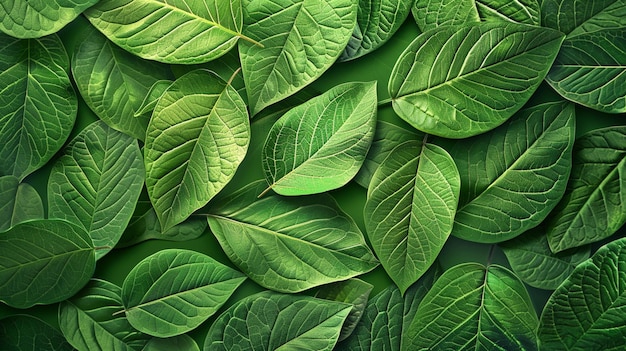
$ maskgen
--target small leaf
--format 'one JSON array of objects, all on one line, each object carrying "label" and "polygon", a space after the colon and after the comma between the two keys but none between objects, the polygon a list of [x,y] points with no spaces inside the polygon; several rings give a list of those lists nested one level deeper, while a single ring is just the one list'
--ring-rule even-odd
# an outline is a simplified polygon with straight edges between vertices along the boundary
[{"label": "small leaf", "polygon": [[150,89],[146,95],[140,106],[135,113],[133,117],[140,117],[145,114],[151,114],[160,98],[171,85],[173,82],[169,80],[159,80],[154,82]]},{"label": "small leaf", "polygon": [[375,81],[368,83],[348,83],[342,84],[313,99],[290,110],[277,121],[269,132],[265,143],[263,155],[263,166],[266,179],[271,189],[282,195],[305,195],[319,193],[335,189],[344,185],[354,177],[362,165],[373,138],[376,121],[377,98]]},{"label": "small leaf", "polygon": [[44,212],[42,200],[38,193],[32,186],[27,183],[20,183],[18,178],[11,176],[4,176],[0,178],[0,232],[4,231],[17,224],[28,220],[39,219],[44,219]]},{"label": "small leaf", "polygon": [[180,335],[196,328],[218,310],[245,279],[241,273],[221,264],[210,257],[197,252],[180,249],[167,249],[158,252],[144,259],[132,269],[124,281],[121,295],[127,318],[131,325],[138,330],[150,335],[163,338]]},{"label": "small leaf", "polygon": [[151,338],[145,346],[141,351],[170,351],[174,350],[189,351],[201,351],[198,345],[193,338],[185,334],[184,334],[169,338]]},{"label": "small leaf", "polygon": [[0,300],[10,306],[17,308],[27,308],[37,304],[49,304],[61,301],[70,297],[80,290],[90,279],[95,269],[95,254],[93,245],[87,233],[81,228],[68,222],[60,220],[36,220],[18,224],[6,232],[0,234]]},{"label": "small leaf", "polygon": [[45,322],[32,316],[26,315],[13,315],[0,320],[0,340],[3,340],[0,344],[0,351],[74,351],[73,347],[68,343],[59,331]]},{"label": "small leaf", "polygon": [[475,0],[416,0],[413,5],[412,10],[413,16],[421,31],[427,31],[441,26],[450,25],[461,25],[480,21],[479,14],[476,5]]}]

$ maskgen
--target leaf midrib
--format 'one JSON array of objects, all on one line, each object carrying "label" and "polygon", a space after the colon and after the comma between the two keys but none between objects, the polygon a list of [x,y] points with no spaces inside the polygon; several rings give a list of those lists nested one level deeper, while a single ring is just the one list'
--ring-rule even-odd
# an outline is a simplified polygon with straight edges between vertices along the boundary
[{"label": "leaf midrib", "polygon": [[242,34],[224,26],[217,22],[212,21],[198,15],[193,12],[188,12],[182,9],[161,1],[152,0],[152,2],[157,4],[157,6],[161,6],[173,12],[177,12],[190,17],[195,20],[209,25],[221,30],[226,33],[234,37],[241,37]]}]

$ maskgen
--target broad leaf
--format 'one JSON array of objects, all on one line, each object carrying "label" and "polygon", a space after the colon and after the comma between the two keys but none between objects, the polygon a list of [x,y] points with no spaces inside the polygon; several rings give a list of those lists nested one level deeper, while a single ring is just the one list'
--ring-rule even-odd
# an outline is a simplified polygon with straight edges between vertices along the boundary
[{"label": "broad leaf", "polygon": [[371,0],[358,0],[357,15],[357,23],[351,37],[338,61],[348,61],[365,55],[377,49],[387,42],[397,31],[409,15],[411,8],[411,1],[405,1],[383,0],[381,1]]},{"label": "broad leaf", "polygon": [[149,93],[151,86],[160,80],[165,80],[171,78],[166,68],[162,65],[141,59],[123,50],[108,40],[94,29],[91,29],[85,39],[76,48],[72,58],[72,72],[79,91],[87,104],[97,115],[101,119],[113,128],[139,139],[144,140],[150,116],[145,115],[134,117],[141,107],[145,96]]},{"label": "broad leaf", "polygon": [[461,25],[480,21],[479,14],[474,0],[417,0],[413,3],[412,10],[413,16],[421,31],[427,31],[441,26],[450,25]]},{"label": "broad leaf", "polygon": [[620,239],[603,246],[590,259],[579,265],[565,282],[556,289],[546,304],[542,314],[538,334],[543,350],[623,350],[626,333],[626,273],[623,266],[626,261],[626,239]]},{"label": "broad leaf", "polygon": [[394,66],[388,86],[394,109],[399,116],[418,129],[431,134],[452,138],[464,138],[488,131],[503,123],[525,104],[544,78],[558,51],[564,36],[556,30],[508,22],[491,22],[461,26],[445,26],[421,34],[407,47]]},{"label": "broad leaf", "polygon": [[259,41],[261,45],[245,42],[240,43],[239,50],[250,109],[253,116],[266,107],[287,97],[302,89],[317,78],[330,67],[343,51],[354,30],[357,12],[356,1],[348,0],[281,0],[275,1],[249,0],[244,9],[244,19],[245,23],[244,34]]},{"label": "broad leaf", "polygon": [[319,193],[339,188],[349,182],[360,169],[372,141],[376,124],[377,98],[375,81],[368,83],[348,83],[342,84],[290,110],[274,124],[266,139],[263,155],[263,167],[269,187],[281,195],[305,195]]},{"label": "broad leaf", "polygon": [[420,147],[396,149],[390,153],[373,175],[364,209],[365,227],[372,246],[385,270],[403,293],[425,273],[435,260],[451,232],[459,199],[460,183],[459,173],[450,155],[442,148],[432,144],[426,143]]},{"label": "broad leaf", "polygon": [[140,351],[170,351],[174,350],[189,351],[201,351],[198,345],[193,338],[185,334],[184,334],[169,338],[157,338],[155,337],[149,340],[147,344]]},{"label": "broad leaf", "polygon": [[0,300],[10,306],[18,308],[27,308],[37,304],[49,304],[61,301],[70,297],[80,290],[90,279],[95,269],[95,256],[93,244],[87,233],[81,228],[68,222],[60,220],[35,220],[19,224],[4,233],[0,233]]},{"label": "broad leaf", "polygon": [[143,186],[144,174],[142,156],[136,139],[112,129],[101,121],[96,121],[84,129],[68,144],[63,155],[53,164],[48,183],[48,217],[63,219],[82,226],[91,237],[95,246],[99,248],[96,253],[96,258],[99,259],[111,250],[119,240],[130,220]]},{"label": "broad leaf", "polygon": [[571,152],[574,141],[575,128],[574,105],[559,100],[558,102],[532,103],[518,113],[510,121],[493,131],[466,141],[460,141],[450,150],[461,174],[461,198],[452,234],[460,238],[472,241],[487,243],[501,242],[512,238],[540,224],[560,200],[565,190],[571,167]]},{"label": "broad leaf", "polygon": [[17,224],[24,221],[44,218],[44,212],[42,200],[38,193],[32,186],[27,183],[20,183],[18,178],[11,176],[0,177],[0,232],[4,231]]},{"label": "broad leaf", "polygon": [[0,33],[0,175],[13,175],[21,180],[29,174],[41,167],[62,147],[72,130],[77,112],[77,98],[68,75],[69,60],[59,36],[53,35],[38,39],[18,40]]},{"label": "broad leaf", "polygon": [[0,351],[74,351],[74,348],[67,342],[62,334],[56,329],[40,319],[27,315],[13,315],[0,320],[0,340],[3,340],[0,344]]},{"label": "broad leaf", "polygon": [[120,287],[104,280],[92,279],[79,293],[70,299],[63,302],[59,305],[59,326],[66,339],[79,351],[94,351],[98,350],[107,351],[131,351],[139,349],[146,343],[149,337],[133,329],[124,315],[118,312],[123,310]]},{"label": "broad leaf", "polygon": [[612,235],[626,223],[626,126],[619,126],[594,130],[582,136],[575,141],[574,150],[572,172],[564,197],[555,210],[551,213],[547,229],[550,246],[553,251],[557,252],[582,245],[599,241]]},{"label": "broad leaf", "polygon": [[135,113],[133,117],[140,117],[143,115],[147,114],[151,115],[157,103],[160,98],[167,90],[173,82],[170,80],[159,80],[154,82],[145,96],[138,109]]},{"label": "broad leaf", "polygon": [[210,329],[204,344],[204,351],[233,350],[308,350],[312,351],[332,350],[340,333],[343,324],[353,305],[313,298],[308,296],[286,295],[267,291],[258,294],[252,295],[238,302],[219,316]]},{"label": "broad leaf", "polygon": [[84,13],[92,24],[118,46],[142,58],[161,62],[187,64],[205,62],[219,57],[234,47],[240,37],[243,22],[241,0],[201,0],[197,1],[177,0],[172,1],[162,0],[111,0],[99,2]]},{"label": "broad leaf", "polygon": [[100,0],[7,0],[0,8],[0,31],[17,38],[36,38],[55,33],[72,21],[85,10]]},{"label": "broad leaf", "polygon": [[481,20],[486,21],[509,21],[539,26],[541,21],[540,14],[540,0],[519,0],[515,1],[501,0],[475,0],[476,6]]},{"label": "broad leaf", "polygon": [[475,263],[465,263],[449,269],[443,273],[423,299],[405,336],[407,343],[403,345],[403,350],[422,350],[426,349],[461,350],[538,350],[537,339],[535,333],[539,323],[529,295],[523,284],[512,272],[501,266],[495,265],[485,266]]},{"label": "broad leaf", "polygon": [[250,124],[245,104],[234,88],[211,72],[204,70],[195,70],[181,77],[172,84],[158,101],[148,128],[145,149],[146,184],[150,198],[157,213],[163,230],[167,230],[189,217],[193,212],[207,204],[232,178],[247,151],[250,135]]},{"label": "broad leaf", "polygon": [[347,279],[367,272],[375,268],[378,262],[366,244],[363,235],[352,218],[345,214],[330,195],[322,194],[314,196],[290,198],[273,195],[257,198],[265,186],[265,181],[257,181],[242,189],[228,198],[221,200],[218,206],[211,208],[208,220],[211,229],[230,260],[252,279],[263,287],[282,292],[298,292],[316,286]]},{"label": "broad leaf", "polygon": [[124,281],[121,295],[127,319],[135,329],[150,335],[163,338],[182,334],[194,329],[216,312],[245,279],[242,274],[201,253],[180,249],[167,249],[158,252],[144,259],[132,269]]}]

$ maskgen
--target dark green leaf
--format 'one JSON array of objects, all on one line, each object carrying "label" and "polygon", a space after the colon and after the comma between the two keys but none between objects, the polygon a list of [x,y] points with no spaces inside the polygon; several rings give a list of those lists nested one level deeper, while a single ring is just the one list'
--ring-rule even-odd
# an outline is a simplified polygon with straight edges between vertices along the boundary
[{"label": "dark green leaf", "polygon": [[74,351],[73,347],[68,343],[59,331],[40,319],[27,315],[14,315],[0,320],[0,351]]},{"label": "dark green leaf", "polygon": [[145,346],[141,351],[171,351],[175,350],[186,351],[200,351],[198,344],[189,336],[185,334],[169,338],[151,338]]},{"label": "dark green leaf", "polygon": [[34,219],[44,219],[44,214],[43,204],[38,192],[32,186],[27,183],[20,183],[18,178],[11,176],[0,177],[0,232],[8,229],[18,223]]},{"label": "dark green leaf", "polygon": [[531,25],[539,26],[541,21],[540,14],[540,1],[536,0],[519,0],[515,1],[503,0],[476,0],[476,4],[480,18],[484,21],[509,21],[523,23]]}]

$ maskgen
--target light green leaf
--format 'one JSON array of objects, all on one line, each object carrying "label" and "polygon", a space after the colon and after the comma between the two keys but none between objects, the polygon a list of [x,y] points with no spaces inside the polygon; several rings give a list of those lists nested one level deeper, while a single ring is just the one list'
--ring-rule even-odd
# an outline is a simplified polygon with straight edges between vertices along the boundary
[{"label": "light green leaf", "polygon": [[402,118],[414,127],[427,133],[450,138],[464,138],[488,131],[503,123],[525,104],[543,80],[558,51],[564,35],[555,30],[508,22],[491,22],[461,26],[445,26],[421,34],[407,47],[394,66],[388,86],[394,110]]},{"label": "light green leaf", "polygon": [[17,224],[28,220],[39,219],[44,219],[44,214],[43,203],[40,196],[34,188],[27,183],[20,183],[18,178],[11,176],[4,176],[0,178],[0,232],[4,231]]},{"label": "light green leaf", "polygon": [[93,245],[88,235],[82,228],[65,221],[52,219],[28,221],[17,225],[5,232],[0,234],[0,300],[10,306],[17,308],[27,308],[37,304],[49,304],[61,301],[70,297],[80,290],[90,279],[95,269],[95,254]]},{"label": "light green leaf", "polygon": [[239,49],[244,79],[247,90],[251,113],[254,116],[264,108],[297,92],[316,79],[331,66],[343,51],[354,30],[357,12],[356,1],[348,0],[281,0],[275,1],[249,0],[244,9],[245,35],[258,40],[262,45],[240,42]]},{"label": "light green leaf", "polygon": [[352,218],[343,212],[332,197],[326,194],[293,198],[271,195],[258,199],[257,197],[264,188],[265,182],[261,180],[253,183],[227,198],[220,201],[218,206],[211,208],[208,218],[209,225],[229,259],[253,280],[264,287],[281,292],[299,292],[313,287],[354,277],[374,269],[379,264],[366,244],[363,235]]},{"label": "light green leaf", "polygon": [[241,0],[201,0],[193,1],[183,0],[111,0],[99,2],[84,13],[92,24],[118,46],[142,58],[167,63],[191,64],[205,62],[218,58],[234,47],[240,37],[243,21]]},{"label": "light green leaf", "polygon": [[543,350],[623,350],[626,333],[626,275],[623,267],[626,260],[626,239],[619,239],[600,248],[590,259],[579,265],[565,282],[556,289],[546,304],[542,314],[538,334]]},{"label": "light green leaf", "polygon": [[538,350],[538,345],[535,333],[538,325],[538,320],[529,295],[524,285],[514,274],[504,267],[496,265],[485,266],[475,263],[464,263],[449,269],[443,273],[423,299],[405,336],[407,343],[403,345],[403,350],[430,350],[434,349],[447,350]]},{"label": "light green leaf", "polygon": [[159,80],[154,82],[145,96],[144,99],[134,115],[134,117],[140,117],[146,114],[152,115],[151,114],[160,98],[171,85],[173,82],[169,80]]},{"label": "light green leaf", "polygon": [[159,99],[148,128],[145,149],[146,186],[162,227],[165,231],[187,219],[193,212],[207,204],[231,179],[246,154],[250,137],[250,124],[245,104],[234,88],[209,71],[203,70],[195,70],[177,79]]},{"label": "light green leaf", "polygon": [[476,5],[480,18],[484,21],[509,21],[539,26],[541,21],[540,14],[540,1],[536,0],[519,0],[515,1],[503,0],[475,0]]},{"label": "light green leaf", "polygon": [[96,30],[88,26],[88,35],[76,48],[72,58],[72,72],[79,91],[87,104],[97,115],[101,119],[113,128],[141,140],[145,140],[146,128],[151,117],[146,114],[134,119],[135,114],[140,110],[143,100],[149,93],[151,86],[160,80],[170,79],[171,75],[166,67],[157,63],[143,60],[123,50],[108,40]]},{"label": "light green leaf", "polygon": [[377,49],[387,42],[396,32],[404,22],[410,13],[411,7],[411,1],[405,1],[383,0],[381,1],[371,0],[358,0],[357,13],[357,23],[351,37],[338,61],[348,61],[365,55]]},{"label": "light green leaf", "polygon": [[79,351],[131,351],[142,348],[150,337],[133,329],[124,315],[119,313],[123,308],[121,297],[121,288],[113,283],[98,279],[92,279],[79,293],[70,299],[63,302],[59,305],[59,326],[66,339]]},{"label": "light green leaf", "polygon": [[510,264],[513,271],[526,283],[531,286],[542,289],[553,290],[557,288],[572,272],[576,266],[585,260],[590,257],[590,247],[586,246],[566,251],[560,252],[555,254],[550,250],[544,226],[539,226],[509,241],[499,244],[506,256]]},{"label": "light green leaf", "polygon": [[73,347],[68,343],[59,331],[45,322],[32,316],[26,315],[14,315],[0,320],[0,339],[3,343],[0,343],[0,351],[74,351]]},{"label": "light green leaf", "polygon": [[82,130],[67,146],[64,153],[54,164],[48,182],[48,217],[66,220],[81,226],[90,236],[97,249],[95,258],[100,259],[113,248],[122,235],[131,218],[145,180],[141,152],[136,139],[110,128],[103,121],[96,121]]},{"label": "light green leaf", "polygon": [[451,149],[451,153],[458,167],[461,177],[461,198],[452,235],[466,240],[485,243],[493,243],[508,240],[538,225],[558,203],[564,193],[571,167],[571,152],[574,141],[575,128],[574,105],[561,101],[531,103],[505,124],[489,133],[464,141],[460,141]]},{"label": "light green leaf", "polygon": [[189,351],[201,351],[198,345],[193,338],[185,334],[184,334],[169,338],[151,338],[145,346],[141,351],[170,351],[174,350]]},{"label": "light green leaf", "polygon": [[266,291],[248,297],[238,302],[219,316],[210,329],[204,344],[204,351],[235,350],[267,350],[288,351],[286,350],[328,351],[332,350],[340,333],[341,328],[353,305],[313,298],[308,296],[288,295]]},{"label": "light green leaf", "polygon": [[274,124],[266,139],[263,155],[263,167],[269,187],[280,195],[305,195],[319,193],[339,188],[349,182],[359,170],[371,145],[376,124],[377,98],[375,81],[367,83],[347,83],[339,85],[320,95],[290,110]]},{"label": "light green leaf", "polygon": [[572,173],[564,197],[549,217],[547,230],[550,246],[553,251],[557,252],[582,245],[599,241],[612,235],[626,223],[626,126],[621,126],[593,130],[577,139],[574,146]]},{"label": "light green leaf", "polygon": [[427,31],[441,26],[450,25],[461,25],[480,21],[479,14],[476,5],[475,0],[417,0],[413,3],[412,10],[413,16],[421,31]]},{"label": "light green leaf", "polygon": [[459,199],[460,183],[459,173],[451,156],[441,147],[427,143],[420,147],[396,149],[390,153],[373,175],[369,188],[364,210],[365,227],[372,246],[385,270],[403,293],[425,273],[435,260],[451,232]]},{"label": "light green leaf", "polygon": [[85,10],[100,0],[7,0],[0,8],[0,31],[17,38],[36,38],[55,33],[71,22]]},{"label": "light green leaf", "polygon": [[163,338],[183,334],[197,327],[217,311],[244,280],[245,276],[205,255],[194,251],[179,249],[166,249],[149,256],[136,265],[127,276],[122,286],[122,299],[128,321],[135,329],[150,335]]},{"label": "light green leaf", "polygon": [[77,99],[68,75],[69,60],[59,36],[53,35],[38,39],[17,40],[0,33],[0,176],[13,175],[21,180],[31,173],[45,164],[64,144],[73,127],[77,111]]}]

